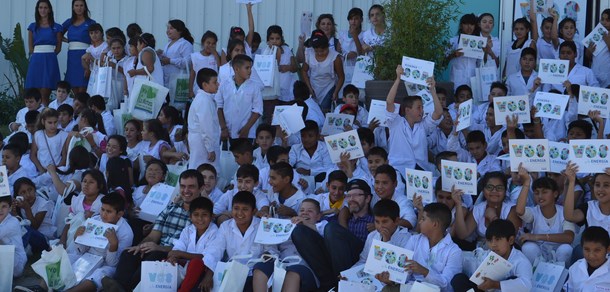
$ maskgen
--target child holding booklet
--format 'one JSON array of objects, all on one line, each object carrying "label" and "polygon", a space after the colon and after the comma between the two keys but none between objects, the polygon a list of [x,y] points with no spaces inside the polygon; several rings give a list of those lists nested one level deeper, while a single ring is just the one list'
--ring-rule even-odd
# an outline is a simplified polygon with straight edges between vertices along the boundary
[{"label": "child holding booklet", "polygon": [[[343,95],[342,102],[347,105],[350,105],[357,109],[357,113],[355,113],[355,117],[354,124],[359,127],[368,127],[368,111],[364,107],[359,105],[359,89],[355,86],[351,84],[347,84],[343,89]],[[339,113],[342,108],[341,106],[336,106],[334,113]]]},{"label": "child holding booklet", "polygon": [[468,133],[466,137],[466,143],[468,150],[467,151],[461,147],[459,142],[458,133],[454,130],[452,135],[449,138],[447,142],[447,150],[457,152],[459,161],[464,162],[473,162],[477,163],[477,172],[479,177],[484,176],[486,173],[496,171],[501,171],[501,167],[496,155],[488,154],[487,151],[487,142],[484,134],[482,131],[476,130]]},{"label": "child holding booklet", "polygon": [[607,230],[596,226],[585,228],[581,238],[581,245],[584,251],[584,259],[580,259],[570,267],[569,271],[568,280],[563,287],[565,291],[573,291],[577,292],[586,291],[607,291],[610,287],[610,262],[607,258],[607,254],[610,253],[610,238]]},{"label": "child holding booklet", "polygon": [[468,276],[462,273],[456,275],[451,281],[452,288],[457,292],[464,292],[470,289],[475,289],[475,291],[486,290],[517,291],[530,291],[532,284],[532,266],[527,258],[522,252],[514,248],[515,238],[515,227],[509,220],[499,219],[495,219],[489,226],[485,234],[487,244],[491,250],[512,264],[512,268],[509,272],[503,279],[498,281],[487,278],[484,278],[484,282],[478,286],[469,280]]},{"label": "child holding booklet", "polygon": [[478,21],[477,17],[473,13],[463,15],[460,20],[460,26],[458,35],[450,39],[451,49],[450,53],[446,56],[447,60],[451,64],[451,68],[450,80],[453,82],[456,89],[462,85],[470,85],[470,78],[475,76],[475,70],[477,66],[477,59],[474,58],[464,57],[464,52],[460,49],[458,49],[461,38],[461,34],[470,35],[475,35],[479,33],[475,30]]},{"label": "child holding booklet", "polygon": [[314,176],[320,173],[325,172],[332,167],[332,162],[325,142],[320,141],[320,133],[318,125],[313,121],[307,120],[305,123],[305,127],[300,131],[301,139],[301,143],[295,145],[290,149],[289,156],[290,164],[294,167],[296,172],[302,175]]}]

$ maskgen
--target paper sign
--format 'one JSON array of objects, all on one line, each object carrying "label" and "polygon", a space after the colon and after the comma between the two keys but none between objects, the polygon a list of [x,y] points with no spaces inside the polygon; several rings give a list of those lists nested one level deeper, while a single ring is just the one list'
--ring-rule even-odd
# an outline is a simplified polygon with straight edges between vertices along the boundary
[{"label": "paper sign", "polygon": [[262,244],[279,244],[284,242],[290,239],[291,234],[295,226],[290,219],[265,218],[260,221],[254,242]]},{"label": "paper sign", "polygon": [[553,119],[562,119],[569,100],[569,95],[564,95],[552,93],[542,92],[537,92],[534,100],[534,104],[537,110],[536,117],[539,117]]},{"label": "paper sign", "polygon": [[564,81],[568,80],[569,66],[569,60],[547,59],[540,59],[540,63],[538,75],[542,83],[549,84],[563,84]]},{"label": "paper sign", "polygon": [[544,139],[509,139],[510,162],[511,172],[517,172],[520,162],[529,172],[544,172],[549,171],[550,167],[548,140]]},{"label": "paper sign", "polygon": [[321,135],[332,135],[344,132],[344,126],[353,126],[353,122],[356,116],[348,114],[343,114],[327,113],[325,121],[321,131]]},{"label": "paper sign", "polygon": [[302,12],[300,24],[300,29],[301,35],[306,36],[311,32],[312,21],[313,13],[310,11],[306,11]]},{"label": "paper sign", "polygon": [[286,132],[287,135],[291,135],[297,133],[302,129],[306,127],[305,126],[301,113],[302,113],[302,107],[298,108],[294,107],[290,107],[289,109],[283,111],[278,114],[278,118],[279,124],[282,130]]},{"label": "paper sign", "polygon": [[570,148],[569,144],[557,142],[549,141],[549,149],[550,167],[550,171],[554,173],[560,173],[565,170],[568,162],[569,156]]},{"label": "paper sign", "polygon": [[434,72],[434,62],[427,61],[403,56],[402,61],[402,65],[404,72],[400,79],[412,83],[427,86],[426,79],[433,76]]},{"label": "paper sign", "polygon": [[[288,106],[275,106],[273,114],[272,121],[271,125],[280,125],[279,116],[279,114],[286,110],[293,111],[297,111],[299,116],[302,116],[303,107],[301,106],[297,106],[295,103],[294,105]],[[291,112],[291,114],[295,114],[295,112]]]},{"label": "paper sign", "polygon": [[[380,291],[383,289],[384,285],[374,277],[374,275],[364,272],[364,264],[355,266],[347,270],[341,272],[340,275],[345,278],[350,282],[360,283],[363,284],[370,285],[374,287],[374,291]],[[352,289],[348,291],[353,291]]]},{"label": "paper sign", "polygon": [[153,186],[150,190],[141,204],[140,207],[141,210],[139,214],[139,218],[146,221],[154,223],[160,213],[167,207],[171,200],[174,189],[174,187],[163,183],[160,183]]},{"label": "paper sign", "polygon": [[490,92],[492,83],[498,81],[498,77],[497,70],[495,66],[485,66],[477,69],[476,68],[477,74],[475,75],[479,77],[478,85],[480,86],[480,90],[481,94],[480,101],[484,102],[488,102],[488,95]]},{"label": "paper sign", "polygon": [[477,167],[476,163],[455,162],[448,160],[441,160],[442,190],[444,191],[451,192],[451,188],[455,185],[455,189],[461,189],[464,193],[464,195],[477,195]]},{"label": "paper sign", "polygon": [[143,261],[141,264],[141,279],[140,283],[141,291],[154,292],[163,292],[178,291],[178,284],[177,265],[173,265],[169,262],[151,261]]},{"label": "paper sign", "polygon": [[578,173],[605,173],[605,168],[609,167],[610,160],[608,157],[608,153],[610,142],[610,140],[604,139],[578,140],[572,139],[569,143],[570,148],[569,155],[569,160],[573,163],[577,164],[579,169]]},{"label": "paper sign", "polygon": [[93,271],[101,266],[104,261],[103,256],[95,255],[90,253],[86,253],[79,256],[79,258],[72,264],[72,268],[74,272],[76,277],[76,281],[79,282],[86,277],[90,275]]},{"label": "paper sign", "polygon": [[253,69],[255,70],[265,87],[274,87],[274,78],[278,78],[273,75],[276,71],[276,56],[271,54],[267,55],[261,54],[257,54],[254,59]]},{"label": "paper sign", "polygon": [[470,282],[471,281],[479,286],[482,282],[484,277],[497,281],[503,280],[512,268],[512,264],[491,250],[488,255],[470,278]]},{"label": "paper sign", "polygon": [[423,85],[406,82],[404,82],[406,90],[407,90],[407,94],[411,96],[416,95],[417,95],[417,93],[425,89],[427,89],[427,85]]},{"label": "paper sign", "polygon": [[495,122],[496,125],[506,125],[506,116],[510,116],[517,115],[519,123],[531,123],[530,111],[530,107],[529,100],[528,96],[507,96],[505,97],[495,97],[493,100],[494,104]]},{"label": "paper sign", "polygon": [[424,205],[428,203],[433,202],[433,196],[434,192],[433,187],[432,173],[428,171],[421,171],[407,168],[405,173],[407,177],[407,184],[406,188],[407,196],[410,200],[413,200],[415,195],[421,196],[423,201]]},{"label": "paper sign", "polygon": [[595,51],[592,53],[596,56],[607,49],[607,45],[603,39],[604,34],[607,34],[608,32],[600,22],[591,32],[590,34],[585,37],[582,41],[583,45],[588,48],[590,45],[595,44],[596,46]]},{"label": "paper sign", "polygon": [[537,267],[532,278],[532,292],[551,292],[560,291],[567,277],[568,272],[563,265],[559,265],[545,262],[540,262]]},{"label": "paper sign", "polygon": [[458,46],[458,50],[460,50],[464,53],[464,57],[478,59],[482,60],[484,57],[484,53],[483,48],[487,47],[487,38],[478,36],[472,35],[461,34],[459,39]]},{"label": "paper sign", "polygon": [[413,256],[413,251],[409,250],[386,243],[379,240],[374,240],[370,248],[365,265],[364,271],[372,275],[376,275],[385,271],[389,272],[389,279],[394,282],[402,284],[406,282],[408,275],[405,269],[408,260],[412,260]]},{"label": "paper sign", "polygon": [[610,89],[599,88],[595,87],[584,86],[580,86],[580,92],[578,104],[578,114],[587,115],[590,110],[592,111],[595,110],[600,111],[600,116],[603,118],[608,118],[610,108],[608,103],[608,99],[610,94]]},{"label": "paper sign", "polygon": [[10,188],[9,183],[8,177],[8,173],[7,169],[5,165],[1,165],[0,168],[0,197],[9,196],[11,196]]},{"label": "paper sign", "polygon": [[[372,119],[376,119],[380,122],[379,126],[383,127],[387,126],[387,119],[386,102],[382,100],[377,100],[373,99],[370,104],[369,111],[368,119],[367,123],[371,125]],[[400,109],[400,104],[395,103],[394,113],[398,113]]]},{"label": "paper sign", "polygon": [[75,239],[75,242],[84,245],[96,248],[104,249],[108,244],[108,240],[105,236],[106,229],[112,228],[117,229],[117,226],[113,224],[109,224],[92,218],[88,218],[84,223],[85,229],[85,233]]},{"label": "paper sign", "polygon": [[432,95],[429,91],[428,89],[424,89],[422,90],[416,94],[416,96],[420,96],[422,98],[423,108],[425,114],[431,114],[434,110],[434,101]]},{"label": "paper sign", "polygon": [[471,126],[471,122],[473,107],[473,101],[474,100],[470,99],[466,101],[461,103],[458,108],[457,116],[458,122],[456,129],[456,131],[460,131]]},{"label": "paper sign", "polygon": [[350,154],[350,159],[354,159],[364,157],[362,146],[356,130],[352,130],[350,131],[329,136],[324,138],[326,143],[329,154],[333,163],[337,163],[340,162],[340,154],[346,152]]},{"label": "paper sign", "polygon": [[355,65],[353,75],[351,80],[351,84],[352,84],[358,88],[364,89],[366,81],[375,79],[371,71],[373,67],[373,61],[371,57],[365,56],[358,56]]}]

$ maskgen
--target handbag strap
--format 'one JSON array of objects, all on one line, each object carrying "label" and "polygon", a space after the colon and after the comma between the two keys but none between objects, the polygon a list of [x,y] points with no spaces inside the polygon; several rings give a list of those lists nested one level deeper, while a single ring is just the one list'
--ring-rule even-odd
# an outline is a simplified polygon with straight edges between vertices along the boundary
[{"label": "handbag strap", "polygon": [[[57,164],[54,159],[54,158],[51,152],[52,152],[52,151],[49,145],[48,140],[46,133],[45,134],[43,130],[43,137],[44,135],[46,145],[49,151],[49,156],[50,156],[54,166],[57,166]],[[45,165],[44,167],[46,167]]]},{"label": "handbag strap", "polygon": [[151,81],[153,80],[153,78],[150,72],[148,71],[147,66],[143,66],[143,68],[148,77],[148,80]]}]

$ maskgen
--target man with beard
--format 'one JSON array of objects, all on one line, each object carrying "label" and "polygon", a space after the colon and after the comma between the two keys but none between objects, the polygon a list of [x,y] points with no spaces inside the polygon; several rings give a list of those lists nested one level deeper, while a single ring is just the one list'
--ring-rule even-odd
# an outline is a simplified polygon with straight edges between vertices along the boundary
[{"label": "man with beard", "polygon": [[372,197],[371,188],[364,180],[354,179],[348,183],[345,197],[348,206],[341,210],[339,222],[329,222],[325,228],[323,237],[313,230],[299,225],[294,230],[291,237],[300,255],[315,272],[322,288],[333,287],[337,284],[337,276],[343,271],[350,268],[358,260],[368,234],[374,227],[374,218],[368,208]]}]

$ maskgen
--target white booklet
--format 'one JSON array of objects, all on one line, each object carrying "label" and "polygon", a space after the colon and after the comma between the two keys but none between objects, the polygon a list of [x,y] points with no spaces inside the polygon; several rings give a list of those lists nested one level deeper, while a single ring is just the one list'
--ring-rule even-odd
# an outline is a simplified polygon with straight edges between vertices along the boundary
[{"label": "white booklet", "polygon": [[578,173],[604,173],[606,168],[610,166],[610,159],[608,156],[608,152],[610,145],[610,140],[604,139],[591,139],[583,140],[571,139],[569,142],[570,147],[569,156],[569,160],[577,165],[579,169]]},{"label": "white booklet", "polygon": [[599,24],[592,30],[590,34],[585,37],[582,41],[583,45],[588,48],[591,44],[595,44],[596,46],[595,51],[592,53],[596,56],[602,52],[607,49],[607,45],[603,39],[603,35],[609,33],[601,23],[597,23]]},{"label": "white booklet", "polygon": [[278,118],[279,124],[281,128],[287,135],[291,135],[297,133],[302,129],[305,128],[305,125],[301,114],[303,110],[301,106],[297,107],[292,106],[282,112],[278,114]]},{"label": "white booklet", "polygon": [[[387,126],[386,102],[382,100],[377,100],[373,99],[370,104],[369,111],[368,119],[367,123],[370,124],[374,118],[380,122],[380,126],[383,127]],[[394,113],[398,113],[400,109],[400,104],[395,103]]]},{"label": "white booklet", "polygon": [[356,130],[352,130],[350,131],[324,137],[330,157],[333,163],[337,163],[340,162],[340,155],[345,152],[350,153],[350,161],[357,158],[364,157],[364,154],[360,140]]},{"label": "white booklet", "polygon": [[452,192],[450,191],[454,185],[456,189],[461,189],[464,193],[464,195],[477,195],[477,167],[476,163],[455,162],[448,160],[441,160],[442,191]]},{"label": "white booklet", "polygon": [[291,105],[275,106],[272,118],[272,122],[271,125],[280,125],[279,117],[280,113],[281,113],[286,110],[293,110],[298,109],[298,112],[299,116],[302,116],[303,107],[302,107],[295,104]]},{"label": "white booklet", "polygon": [[341,272],[340,275],[345,278],[350,282],[363,284],[369,286],[373,286],[375,291],[380,291],[383,289],[384,285],[371,274],[364,272],[364,264],[355,266],[347,270]]},{"label": "white booklet", "polygon": [[499,281],[505,278],[512,268],[512,264],[508,261],[491,250],[488,255],[479,266],[469,280],[478,285],[482,284],[484,277],[491,279],[495,281]]},{"label": "white booklet", "polygon": [[553,119],[562,119],[568,103],[569,99],[569,95],[564,95],[539,91],[536,94],[534,100],[534,104],[537,110],[536,117],[546,118]]},{"label": "white booklet", "polygon": [[458,50],[461,49],[464,54],[464,57],[473,58],[482,60],[484,57],[484,53],[483,48],[487,47],[487,38],[473,35],[460,34],[458,46]]},{"label": "white booklet", "polygon": [[8,177],[8,173],[7,169],[5,165],[0,165],[0,197],[8,196],[12,196],[11,195]]},{"label": "white booklet", "polygon": [[263,218],[259,225],[254,242],[262,244],[279,244],[284,242],[290,239],[291,234],[295,227],[295,224],[292,223],[290,219]]},{"label": "white booklet", "polygon": [[569,60],[549,59],[541,59],[539,68],[538,76],[543,84],[563,84],[564,81],[568,80],[569,66]]},{"label": "white booklet", "polygon": [[355,117],[354,115],[346,114],[327,113],[324,124],[321,131],[321,135],[332,135],[344,132],[344,127],[349,126],[353,127],[353,124]]},{"label": "white booklet", "polygon": [[402,65],[404,72],[400,79],[412,83],[427,86],[426,79],[429,77],[433,76],[435,63],[429,61],[403,56],[402,61]]},{"label": "white booklet", "polygon": [[605,119],[609,117],[610,105],[608,104],[610,92],[610,89],[606,89],[602,88],[585,86],[580,86],[580,91],[578,105],[578,114],[587,115],[589,111],[593,111],[595,110],[600,111],[600,116]]},{"label": "white booklet", "polygon": [[562,171],[566,169],[569,157],[570,148],[569,144],[565,143],[549,141],[549,149],[550,167],[550,171],[554,173],[562,173]]},{"label": "white booklet", "polygon": [[373,242],[368,253],[364,271],[367,273],[374,275],[381,273],[385,271],[389,272],[389,277],[391,281],[402,284],[406,282],[408,274],[405,268],[407,265],[407,261],[412,259],[414,252],[379,240],[373,240]]},{"label": "white booklet", "polygon": [[518,170],[519,164],[523,163],[523,165],[529,172],[546,172],[550,170],[549,147],[547,139],[509,139],[510,163],[511,172],[517,172]]},{"label": "white booklet", "polygon": [[458,122],[456,129],[456,131],[460,131],[466,128],[470,127],[471,123],[473,107],[473,99],[470,99],[466,101],[461,103],[458,108],[457,116]]},{"label": "white booklet", "polygon": [[531,123],[530,110],[529,97],[525,95],[523,96],[515,96],[495,97],[493,100],[494,104],[494,108],[495,120],[496,125],[506,125],[506,117],[516,115],[518,116],[518,120],[520,124],[525,123]]},{"label": "white booklet", "polygon": [[433,202],[433,198],[434,194],[433,185],[432,172],[416,170],[407,168],[405,172],[407,177],[407,184],[406,188],[407,196],[410,200],[413,200],[415,195],[421,196],[424,204]]},{"label": "white booklet", "polygon": [[80,236],[75,239],[75,242],[84,245],[96,248],[104,249],[108,244],[108,240],[105,236],[106,229],[112,228],[117,229],[117,225],[106,223],[92,218],[88,218],[84,224],[85,228],[85,232]]},{"label": "white booklet", "polygon": [[157,217],[168,205],[172,199],[175,187],[162,183],[158,183],[152,187],[141,204],[140,207],[141,210],[139,214],[139,218],[146,221],[154,223]]}]

